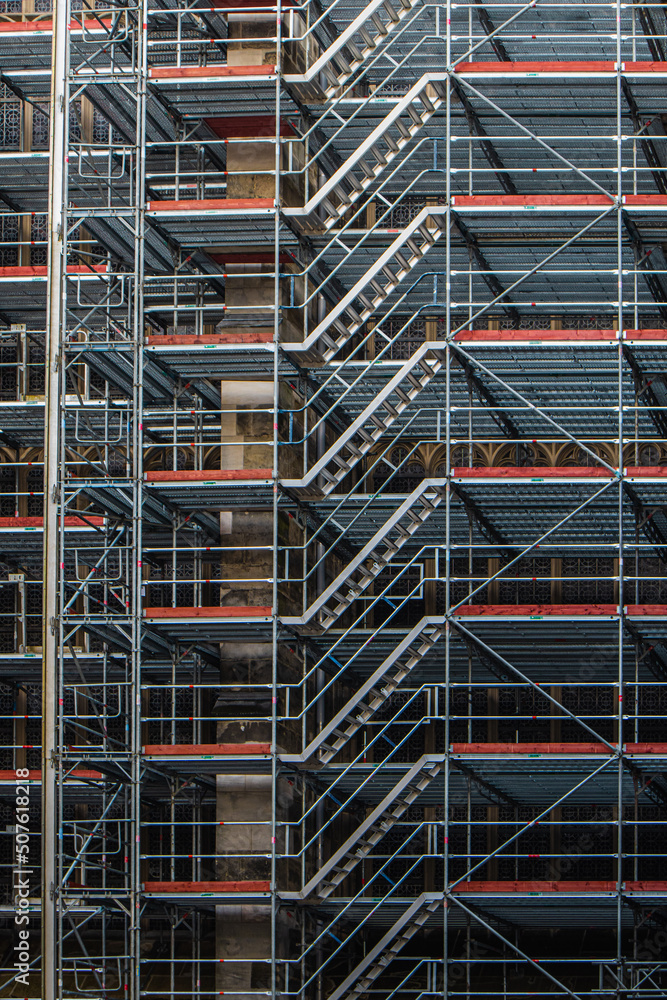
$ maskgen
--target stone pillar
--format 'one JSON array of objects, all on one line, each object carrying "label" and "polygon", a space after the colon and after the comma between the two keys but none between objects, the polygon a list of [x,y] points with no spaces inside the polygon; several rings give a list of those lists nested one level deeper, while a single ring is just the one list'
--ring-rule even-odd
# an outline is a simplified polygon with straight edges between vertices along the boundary
[{"label": "stone pillar", "polygon": [[[261,330],[272,338],[274,330],[275,289],[273,252],[255,255],[256,259],[247,263],[225,262],[225,287],[226,317],[217,325],[216,332],[226,333],[231,340],[234,333],[243,334],[253,330]],[[279,325],[280,340],[288,342],[299,342],[303,339],[304,331],[303,307],[306,285],[305,279],[299,273],[300,267],[281,254],[280,270],[281,276],[278,293]],[[311,327],[313,325],[315,303],[309,310]],[[250,259],[253,255],[242,255]]]},{"label": "stone pillar", "polygon": [[231,905],[216,906],[216,957],[219,961],[216,967],[216,991],[233,994],[236,1000],[256,1000],[256,990],[269,988],[270,978],[271,936],[271,908],[267,905]]},{"label": "stone pillar", "polygon": [[[222,881],[268,881],[271,876],[272,832],[272,775],[225,775],[217,775],[216,826],[217,880]],[[272,932],[271,907],[265,904],[240,905],[216,906],[216,957],[222,960],[216,967],[216,989],[225,993],[234,993],[237,1000],[253,1000],[253,993],[270,988],[270,967]],[[278,778],[276,790],[276,818],[278,822],[287,818],[294,792],[294,785],[285,778]],[[288,951],[288,913],[280,913],[276,923],[276,949],[283,957]],[[285,848],[284,829],[278,828],[276,832],[276,850],[281,854]]]},{"label": "stone pillar", "polygon": [[[226,317],[215,329],[230,342],[255,337],[257,343],[272,340],[277,306],[282,341],[301,341],[304,334],[303,308],[306,281],[298,275],[300,267],[288,254],[280,254],[281,279],[276,303],[275,280],[275,250],[271,244],[259,248],[241,245],[231,248],[208,248],[212,258],[224,265]],[[279,827],[273,844],[272,821],[274,798],[277,822],[286,819],[295,792],[292,782],[280,777],[274,792],[271,775],[220,774],[216,784],[216,881],[269,881],[273,848],[280,854],[285,850],[284,830]],[[272,935],[278,955],[287,956],[291,914],[280,910],[273,921],[271,907],[264,904],[216,906],[216,991],[235,995],[236,1000],[254,1000],[258,992],[271,990]],[[272,742],[271,714],[272,647],[270,643],[226,643],[221,646],[221,694],[218,705],[217,741],[227,743]],[[261,510],[236,510],[220,513],[222,544],[231,550],[220,558],[221,579],[233,581],[221,586],[220,603],[226,606],[271,606],[273,597],[273,509]],[[221,383],[221,469],[273,469],[273,382],[252,378]],[[227,141],[227,199],[275,199],[276,118],[249,115],[208,120],[211,131]],[[276,60],[275,44],[265,40],[275,35],[275,16],[261,13],[229,15],[228,64],[232,66],[273,65]],[[280,121],[281,204],[302,204],[307,188],[302,168],[309,154],[290,121]],[[279,660],[279,671],[297,671],[296,653]],[[294,523],[280,522],[281,536],[299,542]],[[291,33],[300,34],[293,23],[296,12],[288,12]],[[310,194],[315,190],[315,174],[309,174]],[[292,465],[288,455],[281,472]],[[291,474],[300,473],[298,460]]]},{"label": "stone pillar", "polygon": [[[271,992],[271,907],[267,905],[230,905],[216,907],[216,956],[222,960],[216,967],[216,990],[225,994],[234,994],[234,1000],[257,1000],[258,991]],[[294,913],[282,909],[275,916],[276,957],[285,959],[289,954],[289,932],[295,925]]]}]

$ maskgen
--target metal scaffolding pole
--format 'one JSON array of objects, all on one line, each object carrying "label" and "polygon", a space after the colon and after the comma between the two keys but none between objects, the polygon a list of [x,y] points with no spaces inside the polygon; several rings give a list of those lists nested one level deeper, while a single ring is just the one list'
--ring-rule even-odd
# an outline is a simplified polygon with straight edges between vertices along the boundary
[{"label": "metal scaffolding pole", "polygon": [[57,969],[58,964],[60,908],[58,871],[62,860],[59,854],[58,820],[59,814],[58,784],[60,776],[61,729],[60,722],[62,708],[58,701],[61,633],[59,616],[60,584],[59,558],[62,540],[59,528],[61,498],[61,386],[63,358],[61,344],[64,326],[66,248],[67,160],[69,120],[68,84],[69,60],[69,0],[55,0],[53,15],[53,36],[51,60],[50,144],[49,150],[47,323],[45,361],[44,496],[42,687],[42,818],[41,959],[42,993],[44,1000],[55,1000],[60,991]]}]

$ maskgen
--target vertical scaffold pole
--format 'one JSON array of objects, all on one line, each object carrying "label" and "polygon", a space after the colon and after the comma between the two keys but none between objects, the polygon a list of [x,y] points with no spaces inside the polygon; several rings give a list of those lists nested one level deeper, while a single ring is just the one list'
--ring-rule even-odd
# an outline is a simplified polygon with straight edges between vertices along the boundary
[{"label": "vertical scaffold pole", "polygon": [[144,299],[146,182],[146,114],[148,67],[148,0],[140,0],[136,9],[137,72],[134,192],[134,295],[132,307],[132,334],[134,342],[134,380],[132,402],[131,470],[133,483],[133,554],[131,608],[132,647],[131,678],[132,723],[129,738],[131,761],[131,833],[132,845],[130,876],[130,964],[127,1000],[136,1000],[140,996],[142,967],[140,962],[141,916],[141,784],[142,777],[141,744],[142,591],[143,581],[143,425]]},{"label": "vertical scaffold pole", "polygon": [[55,1000],[59,993],[57,969],[58,922],[57,845],[58,710],[57,685],[59,662],[58,635],[59,550],[58,539],[60,460],[61,333],[64,320],[65,295],[66,193],[67,187],[66,164],[68,129],[67,78],[68,72],[68,0],[54,0],[53,16],[48,215],[48,270],[45,360],[44,507],[42,674],[42,856],[41,968],[43,1000]]}]

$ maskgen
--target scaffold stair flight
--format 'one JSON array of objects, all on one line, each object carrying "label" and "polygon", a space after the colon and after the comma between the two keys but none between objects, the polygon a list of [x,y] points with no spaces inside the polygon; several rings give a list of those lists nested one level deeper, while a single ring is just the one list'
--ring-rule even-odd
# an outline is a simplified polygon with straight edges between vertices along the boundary
[{"label": "scaffold stair flight", "polygon": [[[425,616],[415,625],[373,673],[346,702],[308,745],[301,754],[281,754],[281,759],[286,763],[304,763],[316,754],[321,764],[328,764],[369,721],[373,719],[400,686],[444,634],[446,626],[444,616]],[[366,643],[372,642],[372,637]]]},{"label": "scaffold stair flight", "polygon": [[[422,129],[441,106],[446,98],[446,76],[442,74],[426,74],[413,85],[405,96],[399,99],[392,109],[358,147],[318,189],[303,207],[284,208],[284,214],[295,219],[304,230],[328,230],[337,223],[368,188],[376,182],[390,164]],[[317,212],[323,210],[323,217]]]},{"label": "scaffold stair flight", "polygon": [[327,898],[385,837],[405,813],[441,772],[445,759],[445,755],[424,755],[406,772],[386,796],[369,814],[345,842],[307,883],[300,894],[300,898],[306,898],[314,893],[321,898]]},{"label": "scaffold stair flight", "polygon": [[376,445],[399,418],[414,402],[422,391],[432,382],[444,366],[446,345],[434,342],[421,345],[374,397],[354,421],[342,432],[302,479],[281,479],[282,487],[298,495],[302,494],[315,497],[329,495],[341,484],[348,474]]},{"label": "scaffold stair flight", "polygon": [[442,904],[442,896],[434,893],[423,893],[409,906],[377,944],[368,953],[338,988],[329,996],[329,1000],[357,1000],[366,995],[374,982],[393,961],[411,939],[437,910]]},{"label": "scaffold stair flight", "polygon": [[283,616],[282,623],[294,626],[307,624],[318,614],[318,626],[324,631],[331,627],[338,619],[364,592],[407,542],[438,507],[443,500],[446,480],[440,479],[434,480],[428,479],[419,484],[402,504],[395,510],[354,558],[316,599],[301,616]]},{"label": "scaffold stair flight", "polygon": [[380,306],[404,280],[438,241],[445,231],[438,217],[446,214],[446,209],[426,207],[420,211],[375,262],[369,265],[365,273],[329,312],[326,316],[302,342],[286,342],[282,345],[284,350],[302,355],[305,362],[331,361]]},{"label": "scaffold stair flight", "polygon": [[285,74],[285,82],[302,98],[333,99],[340,91],[382,46],[418,4],[419,0],[398,0],[397,4],[389,0],[372,0],[326,49],[304,74]]}]

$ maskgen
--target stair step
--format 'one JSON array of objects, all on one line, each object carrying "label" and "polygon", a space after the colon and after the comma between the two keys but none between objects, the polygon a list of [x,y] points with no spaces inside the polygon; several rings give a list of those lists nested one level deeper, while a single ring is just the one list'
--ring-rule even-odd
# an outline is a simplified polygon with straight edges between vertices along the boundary
[{"label": "stair step", "polygon": [[361,438],[366,444],[370,446],[375,444],[375,440],[365,429],[361,428],[356,431],[357,436]]},{"label": "stair step", "polygon": [[372,715],[375,710],[368,705],[364,704],[364,708],[357,713],[356,721],[358,726],[364,724]]},{"label": "stair step", "polygon": [[417,375],[410,371],[406,376],[406,381],[410,383],[415,390],[419,392],[423,387],[422,383]]},{"label": "stair step", "polygon": [[400,18],[397,12],[389,0],[384,0],[382,5],[385,10],[390,18],[394,23],[399,23]]},{"label": "stair step", "polygon": [[340,69],[342,75],[350,75],[352,68],[343,51],[344,50],[339,50],[333,57],[335,63]]},{"label": "stair step", "polygon": [[373,38],[365,26],[361,26],[358,30],[359,35],[360,35],[368,49],[373,50],[377,47],[377,40]]},{"label": "stair step", "polygon": [[408,238],[405,242],[405,247],[406,245],[414,257],[419,258],[423,257],[423,252],[412,238]]},{"label": "stair step", "polygon": [[399,119],[394,123],[401,136],[404,140],[410,139],[412,134],[409,128]]},{"label": "stair step", "polygon": [[387,165],[387,161],[384,154],[377,145],[373,145],[371,148],[372,153],[380,165],[385,166]]},{"label": "stair step", "polygon": [[332,321],[331,325],[338,333],[338,334],[346,339],[349,337],[349,331],[348,329],[340,318],[337,318]]},{"label": "stair step", "polygon": [[421,127],[423,124],[423,120],[421,115],[415,107],[411,104],[412,105],[408,105],[406,109],[408,114],[416,126]]},{"label": "stair step", "polygon": [[388,30],[386,26],[382,21],[378,15],[378,14],[374,12],[370,15],[370,19],[377,31],[379,36],[386,37],[388,33]]},{"label": "stair step", "polygon": [[431,114],[435,112],[435,107],[425,91],[422,91],[419,96],[420,100],[424,106],[427,112]]},{"label": "stair step", "polygon": [[394,254],[394,260],[398,262],[398,263],[402,270],[408,271],[410,270],[410,266],[407,260],[399,251]]},{"label": "stair step", "polygon": [[422,223],[418,226],[418,230],[424,239],[429,245],[433,245],[436,241],[435,235],[428,229],[426,225]]},{"label": "stair step", "polygon": [[[346,309],[346,314],[355,325],[361,326],[363,322],[362,318],[352,306],[348,306]],[[350,333],[349,329],[347,332]]]},{"label": "stair step", "polygon": [[347,205],[351,205],[351,200],[348,194],[342,186],[341,184],[337,184],[333,189],[341,201]]},{"label": "stair step", "polygon": [[364,160],[360,160],[358,165],[368,180],[373,180],[375,177],[375,170],[371,164]]},{"label": "stair step", "polygon": [[[389,815],[392,819],[396,820],[404,813],[407,808],[409,803],[408,803],[403,799],[397,799],[392,807],[392,811]],[[405,791],[403,794],[405,795]]]},{"label": "stair step", "polygon": [[369,283],[371,287],[375,292],[377,297],[383,300],[386,296],[386,291],[375,279],[371,279]]},{"label": "stair step", "polygon": [[320,335],[321,342],[330,350],[337,352],[338,346],[331,336],[326,332]]},{"label": "stair step", "polygon": [[324,75],[334,89],[339,85],[339,81],[331,65],[328,63],[323,66],[322,71]]},{"label": "stair step", "polygon": [[385,815],[381,822],[381,829],[385,832],[393,827],[395,824],[394,818],[390,815]]},{"label": "stair step", "polygon": [[340,212],[339,208],[334,205],[327,197],[323,197],[321,203],[325,211],[331,218],[336,219],[339,217]]}]

